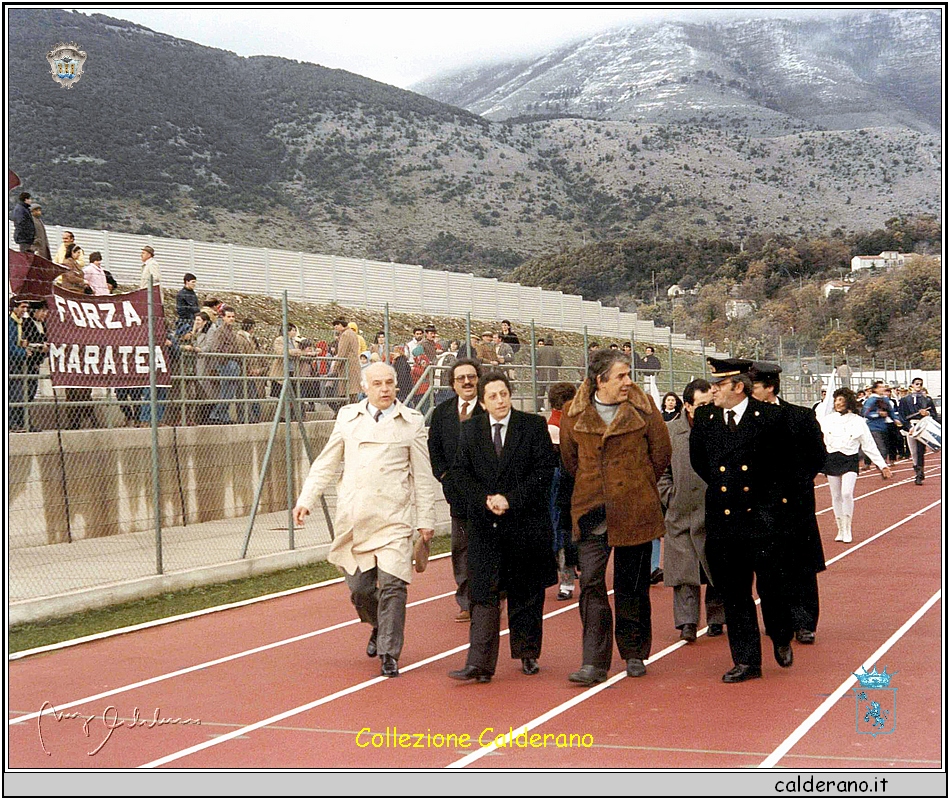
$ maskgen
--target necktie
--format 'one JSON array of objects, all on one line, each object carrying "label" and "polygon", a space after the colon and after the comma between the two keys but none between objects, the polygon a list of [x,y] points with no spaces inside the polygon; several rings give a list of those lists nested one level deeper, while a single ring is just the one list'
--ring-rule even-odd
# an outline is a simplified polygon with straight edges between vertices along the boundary
[{"label": "necktie", "polygon": [[494,448],[497,456],[500,457],[503,447],[501,433],[502,423],[496,423],[492,425],[494,429],[493,440]]},{"label": "necktie", "polygon": [[728,421],[727,419],[727,426],[730,431],[734,432],[737,428],[737,424],[735,420],[736,415],[734,411],[730,409],[727,412]]},{"label": "necktie", "polygon": [[381,418],[383,413],[381,409],[378,409],[374,416],[374,420],[378,423],[379,422]]},{"label": "necktie", "polygon": [[471,413],[469,409],[470,403],[469,401],[464,401],[462,407],[459,417],[460,421],[466,421],[471,417]]}]

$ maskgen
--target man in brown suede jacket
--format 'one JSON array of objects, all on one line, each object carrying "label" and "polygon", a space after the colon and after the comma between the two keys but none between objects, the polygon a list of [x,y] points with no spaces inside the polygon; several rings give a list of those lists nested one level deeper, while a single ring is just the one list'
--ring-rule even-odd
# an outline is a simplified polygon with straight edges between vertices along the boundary
[{"label": "man in brown suede jacket", "polygon": [[583,625],[583,667],[569,676],[569,681],[587,686],[605,681],[613,653],[614,623],[608,600],[605,575],[610,553],[614,549],[614,580],[617,644],[630,678],[645,675],[644,661],[649,655],[652,640],[649,590],[651,543],[665,533],[664,517],[656,482],[671,461],[671,444],[667,426],[653,400],[631,380],[631,359],[620,350],[600,349],[591,354],[586,379],[561,419],[560,446],[563,463],[576,480],[571,503],[574,542],[578,542],[578,559],[581,572],[580,612]]}]

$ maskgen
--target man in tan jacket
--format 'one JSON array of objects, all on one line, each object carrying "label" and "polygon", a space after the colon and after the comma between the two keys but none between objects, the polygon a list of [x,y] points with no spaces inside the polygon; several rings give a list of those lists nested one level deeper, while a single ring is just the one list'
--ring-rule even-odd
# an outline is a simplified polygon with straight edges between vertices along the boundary
[{"label": "man in tan jacket", "polygon": [[347,321],[343,318],[337,318],[332,325],[339,336],[336,357],[346,361],[334,361],[331,370],[331,376],[346,379],[338,381],[333,394],[340,395],[345,395],[349,403],[355,403],[359,393],[361,380],[361,370],[359,360],[360,348],[358,335],[348,325]]},{"label": "man in tan jacket", "polygon": [[577,543],[581,580],[580,612],[583,625],[583,667],[569,676],[569,681],[588,686],[605,681],[611,662],[615,623],[608,600],[605,573],[610,554],[613,549],[617,644],[631,678],[646,674],[644,662],[651,649],[650,563],[652,542],[666,532],[657,481],[671,461],[671,445],[668,430],[655,403],[631,378],[631,360],[621,351],[604,348],[592,352],[586,378],[561,420],[560,445],[562,461],[575,480],[571,503],[573,538]]},{"label": "man in tan jacket", "polygon": [[315,460],[292,513],[296,524],[301,526],[323,490],[336,479],[341,462],[344,470],[338,486],[334,540],[327,560],[342,568],[360,619],[373,627],[366,654],[380,657],[382,676],[398,677],[398,660],[403,645],[407,588],[411,580],[412,540],[414,524],[423,540],[430,541],[434,532],[435,485],[430,466],[424,417],[396,400],[396,374],[392,366],[375,362],[364,371],[363,388],[369,399],[341,407],[327,445]]}]

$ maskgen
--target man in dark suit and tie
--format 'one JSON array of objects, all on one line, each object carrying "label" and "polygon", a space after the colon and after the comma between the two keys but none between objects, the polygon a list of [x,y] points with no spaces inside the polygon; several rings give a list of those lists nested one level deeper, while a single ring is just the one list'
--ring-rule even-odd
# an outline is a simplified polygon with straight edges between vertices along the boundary
[{"label": "man in dark suit and tie", "polygon": [[790,555],[792,559],[789,565],[789,597],[796,642],[808,645],[814,643],[819,614],[819,601],[817,573],[825,570],[825,561],[816,514],[814,480],[824,464],[827,454],[821,429],[813,410],[789,403],[779,397],[781,365],[764,362],[754,362],[748,372],[753,384],[752,396],[763,402],[777,406],[785,417],[784,426],[795,443],[794,449],[785,454],[781,472],[787,480],[790,519],[789,532],[793,546]]},{"label": "man in dark suit and tie", "polygon": [[520,659],[523,674],[537,675],[542,641],[542,622],[545,588],[557,583],[552,524],[547,504],[556,461],[544,418],[512,409],[510,378],[498,371],[482,374],[478,384],[478,399],[487,412],[462,425],[457,454],[444,485],[452,510],[464,510],[469,540],[468,559],[471,611],[470,646],[466,666],[448,674],[455,679],[488,683],[495,672],[499,650],[500,610],[501,593],[506,593],[512,659]]},{"label": "man in dark suit and tie", "polygon": [[[444,482],[455,458],[462,424],[473,416],[486,413],[477,401],[477,384],[481,373],[479,361],[469,358],[459,358],[453,364],[449,372],[449,382],[455,393],[452,397],[439,404],[433,412],[429,428],[428,447],[433,474],[440,483]],[[468,537],[464,521],[465,508],[455,509],[450,506],[451,518],[451,556],[454,579],[457,585],[456,600],[460,610],[456,617],[456,622],[465,623],[470,621],[469,587],[467,573]]]},{"label": "man in dark suit and tie", "polygon": [[745,359],[709,359],[714,405],[697,408],[690,438],[690,464],[706,485],[706,558],[723,598],[728,638],[734,666],[721,677],[725,683],[736,683],[761,677],[761,645],[756,608],[752,595],[753,576],[760,597],[767,636],[771,637],[776,661],[782,667],[791,667],[793,658],[791,643],[793,628],[786,587],[788,503],[787,481],[782,477],[782,459],[793,448],[779,408],[751,397],[752,383],[747,373],[752,362]]}]

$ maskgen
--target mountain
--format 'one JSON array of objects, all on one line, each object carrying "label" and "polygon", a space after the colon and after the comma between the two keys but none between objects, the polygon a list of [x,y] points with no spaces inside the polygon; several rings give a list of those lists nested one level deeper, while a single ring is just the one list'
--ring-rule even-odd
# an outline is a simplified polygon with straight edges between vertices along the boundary
[{"label": "mountain", "polygon": [[[491,121],[471,110],[344,72],[278,57],[244,57],[161,34],[111,17],[35,7],[8,10],[8,163],[39,200],[50,223],[417,263],[504,277],[526,259],[629,236],[727,238],[734,242],[760,231],[802,236],[813,232],[870,230],[897,216],[941,213],[941,138],[932,124],[930,39],[890,44],[887,31],[871,36],[873,13],[866,24],[864,80],[897,87],[892,105],[870,110],[825,98],[809,100],[779,87],[803,84],[794,71],[767,59],[767,30],[791,30],[777,21],[719,26],[665,26],[636,35],[644,48],[626,57],[631,64],[670,57],[659,45],[688,35],[692,52],[711,52],[718,41],[721,84],[708,75],[681,83],[673,72],[650,93],[623,101],[632,109],[661,101],[652,120],[569,118]],[[67,91],[53,81],[44,55],[59,42],[75,43],[88,54],[82,79]],[[688,117],[676,98],[710,96],[738,98],[733,112],[723,105]],[[823,130],[816,126],[836,108],[868,118],[866,127]],[[756,41],[760,60],[737,61],[741,36],[716,32],[721,28]],[[912,87],[898,45],[915,49],[920,85]],[[539,77],[584,48],[579,45],[541,61]],[[764,99],[754,108],[746,98],[772,84],[781,102]],[[493,81],[511,84],[526,70],[496,67]],[[902,12],[891,15],[906,28],[931,18]],[[594,71],[583,85],[596,85]]]},{"label": "mountain", "polygon": [[622,28],[593,36],[530,61],[480,67],[432,79],[412,87],[415,91],[494,120],[551,114],[646,123],[689,122],[774,134],[821,129],[844,129],[898,125],[938,133],[941,126],[941,16],[938,10],[910,10],[858,13],[832,19],[756,19],[716,24],[664,23]]}]

